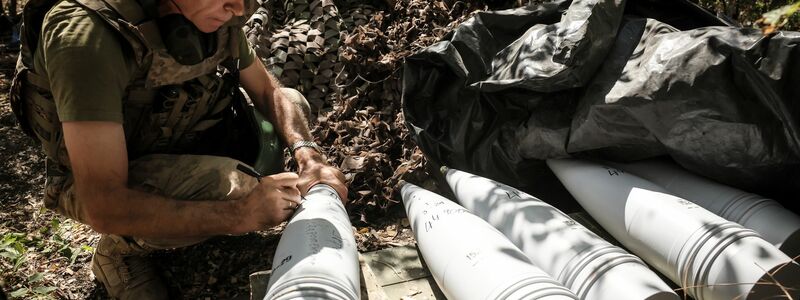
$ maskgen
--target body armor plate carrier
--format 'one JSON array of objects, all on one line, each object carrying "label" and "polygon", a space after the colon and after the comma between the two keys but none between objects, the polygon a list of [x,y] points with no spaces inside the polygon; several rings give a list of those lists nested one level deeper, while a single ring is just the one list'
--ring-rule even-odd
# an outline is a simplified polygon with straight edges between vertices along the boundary
[{"label": "body armor plate carrier", "polygon": [[[124,0],[61,0],[74,1],[97,15],[129,44],[138,69],[137,74],[129,84],[123,101],[124,131],[130,160],[147,154],[164,153],[204,154],[229,156],[249,163],[255,159],[258,145],[255,141],[251,109],[246,109],[247,104],[238,86],[239,27],[222,27],[216,33],[216,50],[196,65],[182,65],[171,57],[164,45],[155,19],[149,17],[138,1]],[[68,156],[65,148],[61,126],[46,74],[36,74],[33,69],[33,59],[45,15],[59,0],[29,0],[24,9],[21,41],[22,47],[11,89],[11,106],[24,132],[40,141],[47,158],[47,180],[45,197],[55,197],[59,190],[58,186],[71,179]],[[223,146],[232,144],[231,139],[240,141],[236,147]],[[221,64],[231,71],[222,76]],[[239,149],[237,154],[226,148]],[[212,139],[215,143],[202,143]]]}]

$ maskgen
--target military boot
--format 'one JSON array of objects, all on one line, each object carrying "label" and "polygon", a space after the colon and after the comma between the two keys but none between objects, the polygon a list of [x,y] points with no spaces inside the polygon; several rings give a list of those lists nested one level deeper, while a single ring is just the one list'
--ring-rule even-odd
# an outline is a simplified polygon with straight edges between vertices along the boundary
[{"label": "military boot", "polygon": [[150,251],[143,248],[135,243],[117,235],[102,235],[92,259],[92,271],[97,279],[103,284],[111,297],[124,300],[129,299],[168,299],[167,290],[163,280],[156,271],[150,259],[144,256]]}]

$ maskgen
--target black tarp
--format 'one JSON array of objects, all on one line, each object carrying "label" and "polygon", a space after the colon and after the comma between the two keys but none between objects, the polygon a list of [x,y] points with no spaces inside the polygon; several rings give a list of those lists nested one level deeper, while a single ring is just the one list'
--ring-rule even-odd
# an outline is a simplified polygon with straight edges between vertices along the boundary
[{"label": "black tarp", "polygon": [[555,2],[512,10],[478,13],[433,45],[406,59],[403,77],[403,110],[408,125],[429,161],[487,176],[532,192],[546,188],[554,181],[543,159],[572,156],[627,161],[667,155],[689,170],[728,184],[776,198],[787,204],[800,190],[800,46],[800,32],[782,32],[766,37],[757,29],[733,27],[684,1],[612,0],[576,0]]}]

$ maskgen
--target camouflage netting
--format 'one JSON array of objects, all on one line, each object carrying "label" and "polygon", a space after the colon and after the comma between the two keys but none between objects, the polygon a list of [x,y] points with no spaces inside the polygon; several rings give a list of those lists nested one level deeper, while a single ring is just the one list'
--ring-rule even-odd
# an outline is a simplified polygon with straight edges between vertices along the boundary
[{"label": "camouflage netting", "polygon": [[395,187],[400,178],[430,187],[431,182],[423,155],[410,138],[400,111],[400,71],[404,57],[432,44],[476,10],[516,6],[518,1],[496,1],[488,8],[484,1],[470,0],[465,1],[389,0],[382,1],[332,0],[275,0],[264,2],[245,28],[249,41],[270,71],[286,86],[299,89],[319,114],[312,131],[318,142],[325,147],[330,161],[345,173],[350,189],[351,209],[362,222],[371,222],[381,215],[370,212],[384,211],[400,201]]}]

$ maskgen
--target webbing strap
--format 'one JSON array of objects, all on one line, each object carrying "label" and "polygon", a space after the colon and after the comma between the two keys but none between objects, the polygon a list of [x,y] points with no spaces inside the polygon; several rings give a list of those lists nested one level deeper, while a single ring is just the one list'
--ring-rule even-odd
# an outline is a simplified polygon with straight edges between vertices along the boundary
[{"label": "webbing strap", "polygon": [[[99,0],[73,0],[77,3],[87,8],[88,10],[96,12],[106,23],[120,33],[132,46],[137,64],[141,66],[145,64],[146,49],[142,49],[140,45],[145,43],[144,38],[141,33],[136,30],[136,27],[127,21],[120,18],[121,14],[110,8],[106,2]],[[114,0],[118,1],[117,6],[123,1],[127,3],[134,0]],[[137,4],[133,6],[139,7]]]},{"label": "webbing strap", "polygon": [[114,24],[109,18],[113,13],[105,4],[104,2],[96,0],[74,0],[78,3],[90,10],[99,13],[107,23],[109,23],[115,28],[119,29],[118,24]]},{"label": "webbing strap", "polygon": [[121,16],[127,21],[133,24],[140,24],[148,18],[143,8],[139,5],[137,1],[131,0],[103,0],[117,12]]},{"label": "webbing strap", "polygon": [[229,45],[232,59],[237,60],[240,58],[240,35],[239,33],[236,29],[232,28],[228,30],[230,31],[229,37],[230,45]]},{"label": "webbing strap", "polygon": [[38,88],[46,91],[50,91],[50,83],[48,79],[48,78],[39,75],[33,72],[31,71],[33,70],[28,70],[25,74],[25,80],[32,85]]},{"label": "webbing strap", "polygon": [[42,143],[43,149],[48,156],[57,157],[58,154],[56,152],[60,146],[61,140],[60,130],[56,130],[56,126],[61,126],[57,119],[55,104],[52,99],[47,99],[38,92],[28,85],[23,85],[23,93],[28,99],[27,103],[28,107],[26,116],[34,127],[34,131],[43,139]]},{"label": "webbing strap", "polygon": [[238,84],[239,79],[240,63],[240,50],[241,52],[240,43],[240,35],[238,31],[232,27],[229,30],[230,34],[229,39],[229,49],[231,57],[232,66],[229,70],[234,77]]},{"label": "webbing strap", "polygon": [[202,93],[203,97],[199,99],[193,99],[195,100],[194,104],[186,105],[182,109],[176,123],[173,127],[173,136],[171,137],[169,147],[174,148],[177,143],[185,136],[187,132],[187,128],[194,117],[202,116],[202,112],[197,110],[198,106],[205,101],[208,101],[208,93]]},{"label": "webbing strap", "polygon": [[150,106],[157,93],[156,89],[134,88],[127,91],[127,96],[126,103],[133,106],[141,107],[146,106]]},{"label": "webbing strap", "polygon": [[155,49],[164,49],[165,47],[163,40],[161,36],[159,28],[156,20],[150,20],[136,26],[138,30],[142,35],[144,39],[147,44],[148,48]]},{"label": "webbing strap", "polygon": [[223,119],[212,119],[208,120],[204,120],[197,123],[191,130],[197,132],[201,132],[206,130],[210,128],[220,122]]},{"label": "webbing strap", "polygon": [[180,88],[177,99],[175,99],[172,109],[168,116],[164,125],[165,127],[174,128],[183,115],[182,111],[188,100],[188,93],[184,90]]},{"label": "webbing strap", "polygon": [[[200,83],[204,86],[204,92],[201,98],[196,103],[193,109],[192,117],[183,126],[182,130],[186,130],[186,126],[190,124],[194,124],[207,115],[203,112],[207,112],[211,102],[217,99],[218,92],[220,88],[219,83],[215,83],[206,76],[202,76],[198,78]],[[207,92],[212,89],[215,92]]]},{"label": "webbing strap", "polygon": [[52,120],[54,116],[47,112],[50,110],[55,111],[55,107],[52,104],[52,100],[46,99],[37,92],[25,87],[26,96],[32,101],[28,103],[29,107],[27,117],[36,124],[50,136],[50,141],[52,141],[52,136],[56,128],[54,122],[57,120]]},{"label": "webbing strap", "polygon": [[138,31],[144,41],[150,49],[160,48],[164,48],[163,42],[157,22],[155,19],[149,17],[143,7],[133,0],[103,0],[110,6],[127,22]]},{"label": "webbing strap", "polygon": [[[215,115],[223,111],[231,102],[231,97],[227,97],[217,96],[216,98],[215,96],[216,102],[213,107],[209,112],[209,115]],[[224,100],[222,101],[219,100]]]}]

